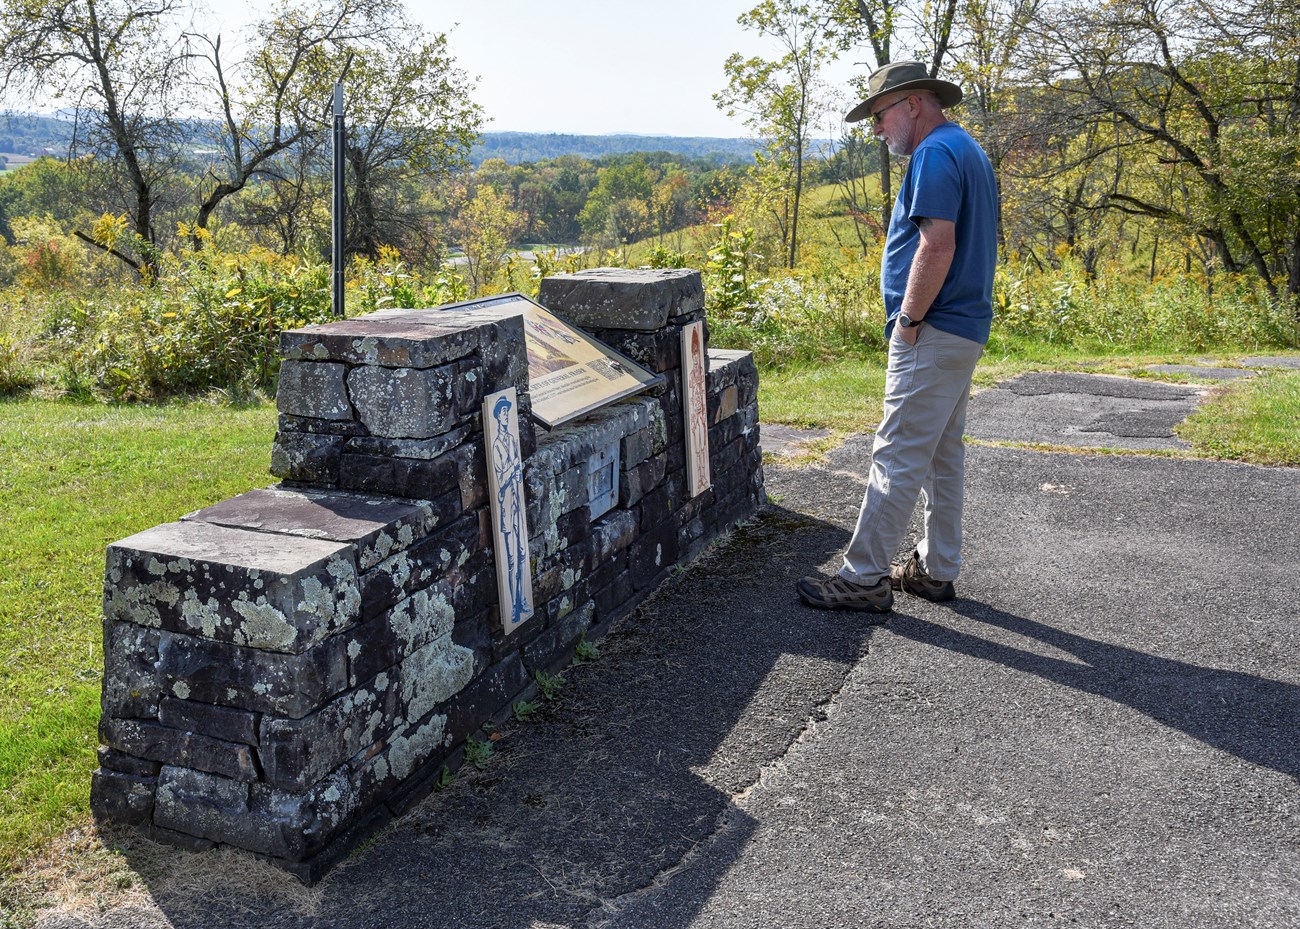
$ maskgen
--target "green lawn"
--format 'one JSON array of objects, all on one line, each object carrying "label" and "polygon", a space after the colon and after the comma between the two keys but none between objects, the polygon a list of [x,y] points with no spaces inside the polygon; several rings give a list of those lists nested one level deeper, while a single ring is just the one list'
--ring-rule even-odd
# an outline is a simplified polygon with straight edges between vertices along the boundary
[{"label": "green lawn", "polygon": [[240,409],[200,403],[126,407],[33,400],[0,401],[0,607],[0,871],[11,866],[59,832],[87,816],[90,771],[94,768],[102,661],[100,601],[105,545],[272,480],[267,471],[276,417],[272,406]]},{"label": "green lawn", "polygon": [[1300,466],[1300,372],[1279,371],[1232,383],[1220,390],[1191,417],[1176,429],[1181,438],[1191,442],[1196,453],[1204,456],[1245,461],[1259,464]]}]

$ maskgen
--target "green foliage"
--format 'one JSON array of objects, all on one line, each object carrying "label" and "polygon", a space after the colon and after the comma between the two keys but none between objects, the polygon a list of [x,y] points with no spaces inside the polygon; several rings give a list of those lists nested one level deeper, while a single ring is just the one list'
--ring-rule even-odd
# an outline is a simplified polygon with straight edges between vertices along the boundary
[{"label": "green foliage", "polygon": [[470,299],[469,284],[448,265],[440,266],[429,281],[403,261],[397,250],[389,246],[381,246],[377,258],[372,260],[360,255],[349,263],[349,284],[345,298],[348,316],[362,315],[382,309],[433,307]]},{"label": "green foliage", "polygon": [[595,644],[588,641],[584,632],[575,648],[574,661],[574,665],[580,665],[598,660],[600,656],[599,650]]},{"label": "green foliage", "polygon": [[680,252],[674,251],[662,244],[655,244],[648,253],[648,263],[651,268],[660,269],[678,269],[687,267],[687,256]]},{"label": "green foliage", "polygon": [[514,702],[512,709],[513,716],[516,721],[523,722],[532,718],[541,708],[540,703],[520,699]]},{"label": "green foliage", "polygon": [[262,256],[236,258],[207,249],[165,262],[155,287],[124,287],[52,295],[47,301],[43,329],[49,348],[47,354],[65,390],[77,396],[104,394],[119,399],[141,399],[218,389],[234,393],[272,389],[278,368],[280,330],[330,319],[328,269]]},{"label": "green foliage", "polygon": [[1093,278],[1067,256],[1055,272],[1037,272],[1027,264],[1004,264],[997,271],[994,290],[994,329],[991,347],[997,349],[1016,339],[1097,351],[1125,353],[1166,350],[1199,352],[1219,348],[1253,349],[1294,345],[1297,334],[1291,306],[1271,299],[1266,288],[1244,276],[1218,276],[1212,293],[1204,280],[1181,276],[1149,282],[1133,275],[1105,274]]},{"label": "green foliage", "polygon": [[485,769],[492,758],[494,750],[493,743],[489,740],[470,737],[464,742],[464,756],[466,762],[479,770]]},{"label": "green foliage", "polygon": [[558,699],[567,683],[562,674],[553,674],[540,670],[535,673],[534,678],[540,696],[547,702],[553,702]]},{"label": "green foliage", "polygon": [[733,219],[728,216],[714,226],[718,231],[715,243],[708,251],[708,262],[705,269],[707,308],[716,323],[750,311],[756,297],[755,264],[762,258],[753,251],[754,233],[752,227],[737,231],[733,226]]}]

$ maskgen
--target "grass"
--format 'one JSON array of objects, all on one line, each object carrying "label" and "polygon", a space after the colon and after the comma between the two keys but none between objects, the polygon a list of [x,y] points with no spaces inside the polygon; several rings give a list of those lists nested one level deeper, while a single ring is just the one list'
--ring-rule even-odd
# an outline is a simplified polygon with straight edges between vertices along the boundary
[{"label": "grass", "polygon": [[759,408],[763,421],[802,427],[820,427],[849,432],[871,430],[878,424],[884,395],[885,361],[882,357],[877,359],[846,359],[815,366],[804,366],[761,372],[759,383]]},{"label": "grass", "polygon": [[1197,454],[1209,457],[1244,461],[1258,464],[1300,466],[1300,372],[1278,371],[1227,384],[1219,390],[1176,430],[1180,437],[1190,442]]},{"label": "grass", "polygon": [[204,403],[133,407],[77,404],[45,400],[0,401],[0,562],[6,567],[0,578],[0,870],[10,869],[63,830],[87,818],[89,774],[95,765],[101,672],[101,585],[106,544],[271,481],[267,472],[276,414],[271,406],[240,408]]}]

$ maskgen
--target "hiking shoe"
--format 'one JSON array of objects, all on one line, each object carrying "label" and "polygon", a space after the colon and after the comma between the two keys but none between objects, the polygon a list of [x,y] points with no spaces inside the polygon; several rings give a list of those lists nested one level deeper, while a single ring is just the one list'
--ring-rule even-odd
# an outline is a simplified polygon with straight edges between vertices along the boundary
[{"label": "hiking shoe", "polygon": [[801,579],[796,585],[799,596],[809,606],[820,609],[838,609],[867,612],[884,613],[891,611],[894,597],[888,576],[873,585],[861,585],[836,575],[827,578],[811,575]]},{"label": "hiking shoe", "polygon": [[956,595],[953,582],[933,579],[922,569],[918,553],[914,550],[908,560],[901,564],[892,564],[889,578],[890,586],[896,590],[903,590],[933,602],[940,602],[954,599]]}]

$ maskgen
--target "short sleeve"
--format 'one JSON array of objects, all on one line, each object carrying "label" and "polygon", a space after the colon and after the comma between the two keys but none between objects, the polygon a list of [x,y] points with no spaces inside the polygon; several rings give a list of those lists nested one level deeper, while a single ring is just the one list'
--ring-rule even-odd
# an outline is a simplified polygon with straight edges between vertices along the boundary
[{"label": "short sleeve", "polygon": [[938,145],[920,146],[913,155],[912,194],[908,217],[914,224],[923,218],[957,221],[962,191],[961,175],[955,156],[944,147]]}]

